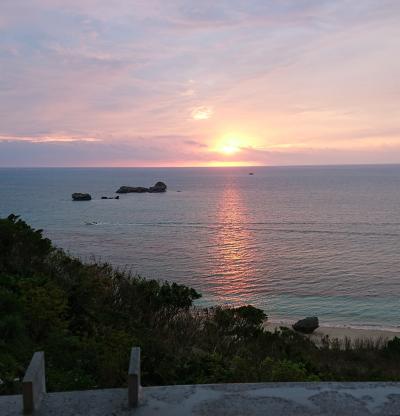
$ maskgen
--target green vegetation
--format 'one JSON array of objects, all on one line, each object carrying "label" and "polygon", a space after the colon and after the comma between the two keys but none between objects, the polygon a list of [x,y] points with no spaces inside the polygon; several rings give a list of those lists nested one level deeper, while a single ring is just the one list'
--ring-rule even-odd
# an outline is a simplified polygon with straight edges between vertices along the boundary
[{"label": "green vegetation", "polygon": [[263,329],[262,324],[266,317],[262,311],[253,307],[199,309],[193,307],[193,301],[201,296],[194,290],[179,284],[145,279],[115,270],[107,264],[85,264],[54,248],[49,240],[42,237],[42,230],[34,230],[16,216],[12,215],[0,221],[0,394],[20,392],[20,380],[34,351],[42,350],[46,351],[46,365],[49,390],[84,389],[106,387],[119,387],[125,385],[130,346],[142,346],[142,384],[149,385],[199,383],[321,380],[400,380],[400,338],[387,343],[360,342],[353,345],[326,340],[318,347],[306,338],[286,329],[270,333]]}]

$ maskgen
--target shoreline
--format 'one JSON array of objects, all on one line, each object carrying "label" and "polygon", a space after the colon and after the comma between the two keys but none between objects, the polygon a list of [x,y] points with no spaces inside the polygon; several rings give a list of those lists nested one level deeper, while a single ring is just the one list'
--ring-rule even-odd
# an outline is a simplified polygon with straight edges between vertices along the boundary
[{"label": "shoreline", "polygon": [[[330,326],[322,325],[309,336],[311,340],[317,341],[322,339],[323,337],[327,336],[331,339],[336,339],[343,340],[347,338],[352,341],[359,340],[390,340],[397,336],[400,337],[400,327],[399,330],[366,328],[360,328],[341,326]],[[291,328],[292,322],[267,322],[263,325],[265,329],[272,332],[281,327]]]}]

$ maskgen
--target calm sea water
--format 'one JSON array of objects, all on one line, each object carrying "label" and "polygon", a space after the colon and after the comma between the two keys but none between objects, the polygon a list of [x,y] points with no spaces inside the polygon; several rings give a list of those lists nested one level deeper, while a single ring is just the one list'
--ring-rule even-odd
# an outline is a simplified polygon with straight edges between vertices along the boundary
[{"label": "calm sea water", "polygon": [[[264,309],[272,319],[293,319],[309,315],[318,315],[322,324],[363,326],[400,327],[400,166],[347,167],[294,167],[252,168],[253,176],[248,175],[250,168],[147,169],[0,169],[0,216],[16,213],[35,227],[40,228],[59,246],[87,261],[93,257],[134,271],[146,277],[172,280],[192,286],[203,294],[202,304],[252,304]],[[149,186],[160,180],[166,181],[168,188],[167,194],[122,194],[120,200],[100,200],[101,195],[112,196],[120,185]],[[90,192],[94,199],[89,202],[71,202],[71,192]]]}]

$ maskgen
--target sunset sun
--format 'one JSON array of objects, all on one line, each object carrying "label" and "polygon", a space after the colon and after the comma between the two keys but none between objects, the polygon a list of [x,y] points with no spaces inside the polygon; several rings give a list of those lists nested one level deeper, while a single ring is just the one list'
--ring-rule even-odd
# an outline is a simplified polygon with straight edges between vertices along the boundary
[{"label": "sunset sun", "polygon": [[220,148],[220,152],[223,154],[227,155],[231,155],[236,153],[240,151],[240,148],[234,145],[224,145]]},{"label": "sunset sun", "polygon": [[215,151],[221,155],[227,156],[231,156],[236,154],[240,152],[244,146],[245,147],[248,140],[244,139],[246,138],[235,136],[225,135],[218,140],[214,148]]}]

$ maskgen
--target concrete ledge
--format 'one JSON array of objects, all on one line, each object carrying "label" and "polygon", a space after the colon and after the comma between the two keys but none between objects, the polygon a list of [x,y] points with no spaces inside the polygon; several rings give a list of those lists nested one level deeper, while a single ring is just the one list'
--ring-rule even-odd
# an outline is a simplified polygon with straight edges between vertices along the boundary
[{"label": "concrete ledge", "polygon": [[129,367],[128,374],[128,401],[129,407],[134,407],[138,406],[141,392],[141,379],[140,375],[141,371],[140,366],[140,347],[133,347],[131,350]]},{"label": "concrete ledge", "polygon": [[[400,416],[400,383],[382,382],[353,382],[349,383],[327,382],[309,383],[276,383],[230,384],[173,386],[153,387],[143,387],[144,397],[136,409],[128,408],[126,400],[126,389],[115,389],[51,393],[46,395],[37,414],[39,416],[152,416],[158,415],[169,416],[236,416],[240,415],[255,416]],[[0,416],[20,416],[22,408],[21,396],[0,396]]]},{"label": "concrete ledge", "polygon": [[45,369],[45,363],[44,352],[35,352],[33,356],[26,372],[22,383],[23,401],[23,411],[28,414],[32,413],[38,408],[43,397],[46,392]]}]

